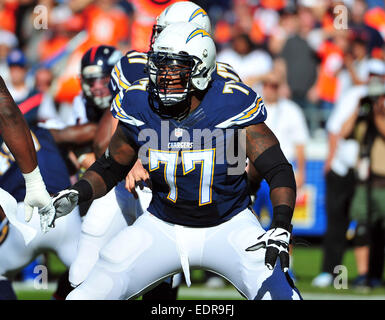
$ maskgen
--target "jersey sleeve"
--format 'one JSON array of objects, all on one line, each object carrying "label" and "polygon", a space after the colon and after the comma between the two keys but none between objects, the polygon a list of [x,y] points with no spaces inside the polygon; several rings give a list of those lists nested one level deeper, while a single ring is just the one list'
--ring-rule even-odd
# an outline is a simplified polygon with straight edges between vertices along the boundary
[{"label": "jersey sleeve", "polygon": [[[115,97],[112,102],[111,107],[111,112],[114,117],[119,120],[119,123],[122,124],[122,127],[125,134],[134,145],[131,145],[136,148],[140,145],[139,144],[138,139],[140,131],[145,123],[141,120],[139,114],[138,115],[129,111],[135,110],[135,104],[131,102],[136,100],[134,96],[132,98],[133,92],[124,92],[120,91]],[[133,113],[133,115],[129,114]]]},{"label": "jersey sleeve", "polygon": [[231,65],[221,62],[217,62],[216,67],[216,69],[213,75],[214,80],[215,79],[217,78],[222,79],[225,81],[233,81],[242,82],[239,76]]},{"label": "jersey sleeve", "polygon": [[257,93],[243,83],[235,82],[225,82],[222,93],[223,105],[226,106],[223,110],[220,123],[215,126],[218,128],[229,128],[234,127],[241,128],[260,123],[265,121],[267,117],[267,112],[262,97]]}]

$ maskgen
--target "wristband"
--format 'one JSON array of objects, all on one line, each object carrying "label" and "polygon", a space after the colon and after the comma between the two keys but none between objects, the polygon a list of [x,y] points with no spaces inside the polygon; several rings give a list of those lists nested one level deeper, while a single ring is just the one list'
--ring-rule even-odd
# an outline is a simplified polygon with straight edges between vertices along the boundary
[{"label": "wristband", "polygon": [[293,214],[293,209],[290,207],[286,205],[280,205],[273,208],[273,217],[272,221],[271,228],[282,228],[290,232],[291,232],[292,225],[291,227],[291,221]]},{"label": "wristband", "polygon": [[83,202],[91,200],[93,197],[93,190],[91,185],[88,181],[84,179],[80,179],[78,182],[73,185],[70,189],[76,190],[78,193],[78,204]]},{"label": "wristband", "polygon": [[46,188],[42,177],[38,165],[32,172],[28,173],[22,173],[23,176],[25,180],[26,188],[27,189],[41,188],[44,187],[44,189]]}]

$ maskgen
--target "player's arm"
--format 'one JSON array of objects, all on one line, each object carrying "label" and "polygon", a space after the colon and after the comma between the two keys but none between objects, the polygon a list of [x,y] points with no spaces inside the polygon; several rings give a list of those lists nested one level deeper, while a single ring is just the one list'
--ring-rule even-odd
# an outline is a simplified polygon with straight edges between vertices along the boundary
[{"label": "player's arm", "polygon": [[284,271],[288,271],[289,263],[288,246],[290,238],[291,228],[291,221],[295,205],[296,197],[296,184],[294,174],[292,167],[283,154],[277,139],[270,129],[263,123],[246,127],[246,154],[250,162],[255,168],[266,180],[270,187],[270,196],[273,207],[273,219],[270,229],[260,238],[257,244],[248,248],[248,251],[266,248],[265,264],[272,270],[278,257],[280,257],[281,267]]},{"label": "player's arm", "polygon": [[106,110],[103,115],[98,124],[98,128],[94,137],[93,144],[93,149],[96,157],[100,157],[104,153],[108,146],[112,136],[116,129],[118,122],[117,118],[114,118],[110,110]]},{"label": "player's arm", "polygon": [[274,225],[281,226],[288,229],[290,225],[296,198],[296,187],[294,175],[292,167],[283,154],[278,141],[273,133],[264,122],[259,124],[250,126],[246,128],[246,154],[250,161],[254,166],[256,170],[262,174],[270,186],[270,193],[273,209],[282,206],[288,207],[283,214],[276,214],[273,220]]},{"label": "player's arm", "polygon": [[[32,218],[33,208],[37,207],[44,210],[39,211],[42,219],[44,215],[52,213],[54,211],[51,200],[39,170],[35,148],[29,128],[20,110],[15,103],[8,90],[1,76],[0,77],[0,129],[2,137],[4,141],[14,157],[24,177],[26,184],[26,195],[24,200],[25,208],[25,220],[28,222]],[[43,232],[47,231],[45,228]]]},{"label": "player's arm", "polygon": [[12,154],[15,158],[20,169],[24,173],[31,173],[37,166],[37,158],[35,149],[29,128],[20,110],[15,103],[8,90],[1,76],[0,77],[0,128],[2,137]]},{"label": "player's arm", "polygon": [[50,132],[54,139],[57,144],[64,145],[75,145],[77,146],[86,144],[93,141],[94,137],[97,132],[98,126],[93,123],[86,123],[86,124],[70,126],[63,129],[50,129]]},{"label": "player's arm", "polygon": [[56,214],[49,223],[50,226],[55,219],[71,212],[75,206],[83,202],[98,198],[103,196],[113,188],[116,184],[124,179],[137,160],[137,153],[135,149],[131,144],[124,132],[121,125],[118,125],[117,129],[112,137],[107,151],[100,158],[95,161],[78,182],[68,189],[62,191],[53,197],[53,202],[56,210]]}]

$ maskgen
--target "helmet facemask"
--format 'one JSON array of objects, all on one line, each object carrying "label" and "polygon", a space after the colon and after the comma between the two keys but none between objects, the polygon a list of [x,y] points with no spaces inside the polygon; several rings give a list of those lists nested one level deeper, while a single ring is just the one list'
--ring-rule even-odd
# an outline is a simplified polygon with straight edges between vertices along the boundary
[{"label": "helmet facemask", "polygon": [[186,53],[181,53],[177,54],[164,52],[149,52],[149,57],[147,67],[150,79],[149,88],[149,92],[152,99],[157,101],[159,105],[155,110],[163,117],[181,119],[187,115],[190,108],[191,94],[193,90],[192,77],[199,63],[199,59]]}]

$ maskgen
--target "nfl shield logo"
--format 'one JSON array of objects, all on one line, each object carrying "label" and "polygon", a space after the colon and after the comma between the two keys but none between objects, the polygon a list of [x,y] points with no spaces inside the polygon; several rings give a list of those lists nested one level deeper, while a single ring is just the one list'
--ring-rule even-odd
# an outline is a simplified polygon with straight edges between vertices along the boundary
[{"label": "nfl shield logo", "polygon": [[181,128],[176,128],[175,131],[175,136],[178,138],[182,137],[183,133],[183,129]]}]

